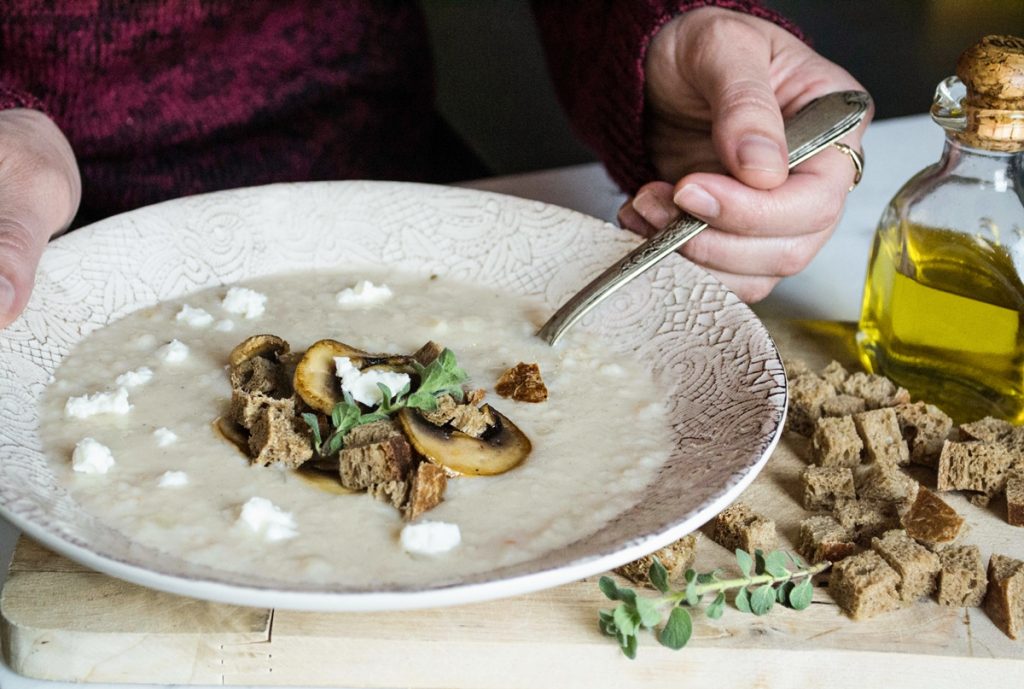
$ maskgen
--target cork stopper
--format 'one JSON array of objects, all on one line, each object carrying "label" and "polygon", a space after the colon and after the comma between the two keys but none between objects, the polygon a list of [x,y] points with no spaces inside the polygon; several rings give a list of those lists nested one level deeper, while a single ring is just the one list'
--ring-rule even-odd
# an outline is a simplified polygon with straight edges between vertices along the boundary
[{"label": "cork stopper", "polygon": [[957,64],[957,75],[966,88],[967,95],[961,103],[967,120],[965,128],[956,134],[958,139],[968,145],[991,150],[1013,152],[1024,150],[1024,38],[1006,35],[989,35],[962,53]]}]

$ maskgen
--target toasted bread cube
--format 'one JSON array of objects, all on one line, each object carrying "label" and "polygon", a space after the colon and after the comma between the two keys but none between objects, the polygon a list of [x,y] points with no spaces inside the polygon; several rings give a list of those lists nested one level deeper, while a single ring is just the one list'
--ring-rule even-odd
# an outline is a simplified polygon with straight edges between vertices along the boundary
[{"label": "toasted bread cube", "polygon": [[910,477],[897,467],[885,464],[874,464],[858,475],[857,480],[857,497],[864,499],[901,503],[910,501],[915,497],[918,487],[917,481]]},{"label": "toasted bread cube", "polygon": [[835,396],[836,392],[834,386],[818,376],[811,374],[804,374],[790,381],[789,398],[789,412],[787,416],[787,428],[801,435],[808,437],[812,435],[815,423],[822,415],[822,405],[825,400]]},{"label": "toasted bread cube", "polygon": [[836,562],[855,553],[856,547],[849,530],[844,527],[833,517],[826,515],[815,515],[801,521],[797,549],[809,562],[814,563],[825,561]]},{"label": "toasted bread cube", "polygon": [[868,546],[872,538],[894,528],[899,528],[900,521],[897,507],[898,503],[859,499],[843,501],[837,504],[833,514],[840,524],[852,534],[855,542],[861,545]]},{"label": "toasted bread cube", "polygon": [[1007,520],[1010,525],[1019,526],[1024,526],[1024,469],[1015,469],[1009,474],[1006,486],[1007,514]]},{"label": "toasted bread cube", "polygon": [[440,356],[444,348],[439,344],[431,340],[427,342],[416,351],[412,356],[415,361],[424,367],[427,366]]},{"label": "toasted bread cube", "polygon": [[774,549],[777,543],[775,522],[755,513],[743,503],[735,503],[716,516],[710,524],[709,538],[730,551],[741,549],[752,554],[757,548],[766,553]]},{"label": "toasted bread cube", "polygon": [[909,450],[900,430],[899,424],[894,410],[888,407],[855,414],[853,420],[864,445],[868,458],[873,462],[895,466],[909,464]]},{"label": "toasted bread cube", "polygon": [[829,583],[829,592],[842,610],[855,620],[867,619],[899,607],[900,601],[897,590],[900,580],[898,573],[876,552],[869,550],[846,558],[833,566]]},{"label": "toasted bread cube", "polygon": [[1011,639],[1018,639],[1024,629],[1024,562],[1003,555],[993,554],[990,559],[988,569],[988,587],[984,602],[986,611],[992,621]]},{"label": "toasted bread cube", "polygon": [[313,454],[312,442],[308,428],[301,426],[294,415],[294,405],[291,399],[275,400],[261,409],[252,425],[249,440],[250,456],[253,464],[264,466],[276,463],[292,468],[297,468],[310,459]]},{"label": "toasted bread cube", "polygon": [[944,548],[938,552],[941,567],[937,582],[937,599],[940,604],[953,607],[975,607],[981,605],[985,595],[987,584],[986,570],[978,547],[973,544],[963,546],[951,546]]},{"label": "toasted bread cube", "polygon": [[901,601],[910,603],[935,591],[936,581],[941,565],[937,555],[914,540],[902,528],[885,532],[882,536],[872,539],[872,549],[879,553],[885,560],[900,576],[900,582],[897,588]]},{"label": "toasted bread cube", "polygon": [[824,400],[821,406],[822,417],[838,417],[849,416],[866,410],[866,404],[862,398],[844,394],[839,394],[834,397]]},{"label": "toasted bread cube", "polygon": [[538,364],[519,362],[513,367],[507,370],[499,377],[495,389],[496,393],[503,397],[509,397],[517,401],[536,403],[545,401],[548,396],[548,391],[542,379]]},{"label": "toasted bread cube", "polygon": [[696,558],[697,534],[693,533],[686,536],[648,555],[613,570],[638,585],[650,586],[649,571],[655,556],[667,570],[670,582],[681,579],[686,570],[692,566]]},{"label": "toasted bread cube", "polygon": [[909,509],[902,516],[901,523],[911,537],[929,546],[950,543],[958,537],[965,521],[956,511],[931,491],[921,486],[918,490],[914,501]]},{"label": "toasted bread cube", "polygon": [[838,390],[839,390],[850,375],[848,371],[837,361],[833,360],[822,370],[821,377],[830,383]]},{"label": "toasted bread cube", "polygon": [[447,485],[447,475],[443,468],[428,462],[421,462],[417,467],[410,484],[409,497],[402,516],[408,521],[412,521],[422,514],[432,509],[442,502]]},{"label": "toasted bread cube", "polygon": [[407,502],[409,491],[409,482],[405,480],[390,480],[371,485],[368,489],[368,492],[377,499],[390,504],[396,508],[401,509]]},{"label": "toasted bread cube", "polygon": [[412,451],[404,435],[395,423],[389,419],[354,427],[344,438],[344,446],[339,453],[339,474],[342,485],[353,490],[369,489],[372,485],[405,480],[412,463]]},{"label": "toasted bread cube", "polygon": [[910,404],[904,404],[894,407],[901,430],[910,450],[910,462],[937,469],[942,447],[952,428],[953,422],[951,418],[936,406],[920,402]]},{"label": "toasted bread cube", "polygon": [[998,442],[980,441],[946,441],[941,452],[938,469],[937,487],[938,491],[959,490],[975,491],[991,496],[996,494],[1005,488],[1006,475],[1012,464],[1013,458],[1009,451]]},{"label": "toasted bread cube", "polygon": [[976,440],[988,442],[998,442],[1013,431],[1014,426],[1007,421],[988,416],[976,421],[960,425],[958,429],[961,440]]},{"label": "toasted bread cube", "polygon": [[824,417],[817,420],[812,438],[812,455],[814,462],[822,466],[853,467],[860,464],[863,444],[851,416],[843,417]]},{"label": "toasted bread cube", "polygon": [[844,394],[860,397],[865,400],[867,409],[871,410],[893,406],[900,403],[909,402],[909,395],[905,389],[899,388],[889,379],[882,376],[860,372],[856,372],[849,376],[843,383],[841,390]]},{"label": "toasted bread cube", "polygon": [[829,467],[807,466],[800,476],[803,487],[803,507],[809,511],[824,510],[832,510],[838,501],[855,498],[856,494],[853,473],[849,467]]},{"label": "toasted bread cube", "polygon": [[247,393],[260,393],[273,397],[285,397],[291,394],[291,387],[284,370],[281,364],[261,356],[254,356],[231,368],[229,378],[232,388]]}]

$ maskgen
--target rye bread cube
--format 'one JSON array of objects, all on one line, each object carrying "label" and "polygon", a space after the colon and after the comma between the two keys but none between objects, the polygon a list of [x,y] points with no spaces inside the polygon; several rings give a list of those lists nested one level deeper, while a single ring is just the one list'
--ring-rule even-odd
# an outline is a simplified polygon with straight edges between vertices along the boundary
[{"label": "rye bread cube", "polygon": [[948,546],[937,552],[941,566],[937,581],[937,600],[942,605],[954,607],[977,607],[983,602],[987,586],[986,570],[978,547],[974,545]]},{"label": "rye bread cube", "polygon": [[251,427],[249,442],[250,455],[252,464],[263,466],[278,464],[291,468],[297,468],[313,457],[311,434],[308,428],[295,417],[293,400],[289,399],[275,400],[260,409]]},{"label": "rye bread cube", "polygon": [[844,394],[838,394],[834,397],[822,401],[821,409],[823,417],[837,417],[848,416],[865,411],[867,409],[866,404],[862,398]]},{"label": "rye bread cube", "polygon": [[803,488],[803,506],[807,511],[832,510],[839,501],[855,498],[856,494],[853,473],[849,467],[833,467],[807,466],[801,474],[801,481]]},{"label": "rye bread cube", "polygon": [[849,530],[842,526],[834,517],[827,515],[814,515],[800,522],[797,550],[812,564],[825,561],[836,562],[853,554],[857,547]]},{"label": "rye bread cube", "polygon": [[873,464],[858,474],[856,492],[858,497],[863,499],[902,503],[911,501],[916,495],[918,487],[918,482],[898,468],[885,464]]},{"label": "rye bread cube", "polygon": [[821,371],[821,377],[833,385],[838,391],[850,375],[848,370],[837,361],[833,360]]},{"label": "rye bread cube", "polygon": [[900,520],[897,503],[883,501],[854,499],[838,503],[832,515],[852,536],[855,543],[868,547],[872,538],[892,529],[899,528]]},{"label": "rye bread cube", "polygon": [[905,389],[897,387],[892,381],[883,376],[859,372],[855,372],[842,383],[841,392],[864,399],[868,410],[872,410],[892,406],[910,401],[909,393]]},{"label": "rye bread cube", "polygon": [[693,533],[686,536],[646,556],[640,558],[613,570],[636,584],[648,587],[652,585],[649,578],[649,571],[655,556],[667,570],[670,581],[677,581],[682,578],[686,570],[692,566],[696,558],[697,534]]},{"label": "rye bread cube", "polygon": [[407,521],[411,521],[440,504],[446,491],[448,478],[443,468],[429,462],[423,461],[416,468],[411,477],[408,500],[404,507],[403,516]]},{"label": "rye bread cube", "polygon": [[992,621],[1011,639],[1018,639],[1024,629],[1024,561],[993,553],[990,559],[988,569],[988,587],[984,602],[985,610]]},{"label": "rye bread cube", "polygon": [[835,396],[836,391],[833,385],[816,375],[808,373],[791,380],[789,388],[789,407],[786,424],[788,429],[807,437],[812,435],[815,423],[822,415],[822,404],[825,400]]},{"label": "rye bread cube", "polygon": [[894,408],[903,436],[908,445],[911,463],[922,465],[937,469],[941,450],[953,426],[953,420],[939,408],[924,402],[899,405]]},{"label": "rye bread cube", "polygon": [[344,446],[339,453],[339,476],[343,486],[352,490],[370,489],[376,484],[406,480],[412,464],[412,450],[404,435],[395,422],[390,420],[382,420],[355,427],[344,436]]},{"label": "rye bread cube", "polygon": [[909,464],[909,449],[903,438],[895,411],[888,407],[855,414],[853,420],[864,445],[868,458],[873,462],[895,466]]},{"label": "rye bread cube", "polygon": [[864,445],[851,416],[840,417],[822,417],[817,420],[812,438],[811,449],[814,463],[827,467],[854,467],[860,464]]},{"label": "rye bread cube", "polygon": [[741,549],[752,554],[758,549],[766,553],[774,549],[777,543],[777,536],[775,522],[756,513],[743,503],[735,503],[715,517],[710,524],[708,535],[712,540],[730,551]]},{"label": "rye bread cube", "polygon": [[832,567],[829,584],[829,592],[841,609],[854,620],[863,620],[898,608],[900,604],[898,589],[900,578],[898,573],[875,551],[869,550],[851,556],[844,559]]},{"label": "rye bread cube", "polygon": [[961,490],[973,491],[990,496],[995,495],[1005,487],[1006,475],[1013,462],[1013,456],[1002,444],[992,441],[973,440],[969,441],[945,441],[939,458],[937,485],[938,491]]},{"label": "rye bread cube", "polygon": [[976,440],[990,442],[997,442],[1013,432],[1014,426],[1007,421],[989,416],[975,421],[960,425],[958,429],[960,440]]},{"label": "rye bread cube", "polygon": [[872,548],[900,575],[900,582],[897,588],[901,601],[909,603],[931,594],[935,590],[937,577],[941,567],[938,556],[912,538],[902,528],[885,532],[882,536],[872,539]]},{"label": "rye bread cube", "polygon": [[1010,525],[1017,526],[1024,526],[1024,468],[1018,468],[1010,472],[1007,479],[1006,489],[1007,511],[1007,520]]},{"label": "rye bread cube", "polygon": [[786,375],[788,380],[793,381],[802,376],[814,373],[812,368],[808,365],[806,361],[799,359],[788,360],[783,362]]},{"label": "rye bread cube", "polygon": [[902,515],[901,522],[909,535],[918,541],[930,546],[934,546],[953,542],[959,536],[965,521],[957,512],[934,493],[921,485],[918,490],[914,500],[909,509]]}]

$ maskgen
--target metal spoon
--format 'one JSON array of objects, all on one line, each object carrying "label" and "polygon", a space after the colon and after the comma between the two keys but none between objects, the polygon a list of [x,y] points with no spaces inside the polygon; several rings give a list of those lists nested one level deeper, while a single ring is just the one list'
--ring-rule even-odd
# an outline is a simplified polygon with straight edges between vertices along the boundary
[{"label": "metal spoon", "polygon": [[[567,330],[587,313],[616,291],[676,250],[707,227],[707,223],[684,212],[683,215],[654,235],[596,278],[562,305],[536,334],[554,346]],[[812,101],[785,124],[785,135],[789,152],[788,163],[790,169],[828,147],[861,123],[870,105],[869,94],[859,91],[848,91],[829,94]]]}]

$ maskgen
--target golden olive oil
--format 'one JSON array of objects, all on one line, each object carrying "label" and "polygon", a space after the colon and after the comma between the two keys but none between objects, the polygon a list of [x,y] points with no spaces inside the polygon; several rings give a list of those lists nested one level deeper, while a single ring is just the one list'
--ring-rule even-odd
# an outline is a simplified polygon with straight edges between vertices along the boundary
[{"label": "golden olive oil", "polygon": [[884,374],[909,390],[914,398],[934,402],[962,423],[991,414],[1018,423],[1024,421],[1024,335],[1020,324],[1024,307],[1024,288],[1008,252],[999,243],[970,234],[906,224],[880,228],[876,235],[866,281],[858,339],[862,363],[873,372]]}]

